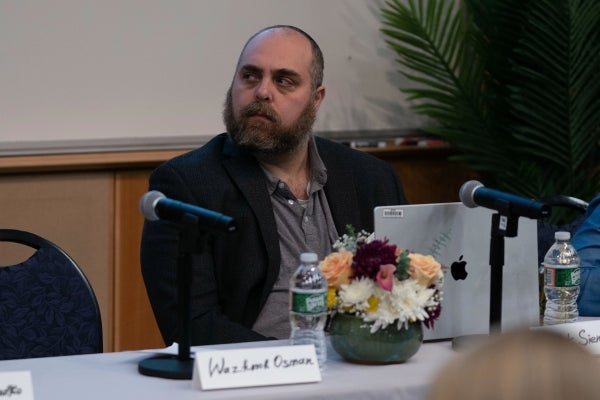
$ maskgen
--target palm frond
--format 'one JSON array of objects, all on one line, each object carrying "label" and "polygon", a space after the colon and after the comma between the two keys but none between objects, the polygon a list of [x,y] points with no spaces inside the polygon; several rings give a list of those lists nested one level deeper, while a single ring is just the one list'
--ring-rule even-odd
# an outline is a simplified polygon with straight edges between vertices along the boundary
[{"label": "palm frond", "polygon": [[[562,1],[541,0],[532,4],[525,32],[518,46],[517,52],[521,57],[522,64],[514,67],[515,73],[521,78],[518,87],[511,87],[510,97],[514,117],[515,137],[522,149],[545,168],[536,181],[546,183],[540,190],[546,195],[552,195],[549,191],[557,189],[549,181],[558,179],[546,172],[550,170],[563,177],[561,192],[580,197],[593,195],[598,189],[597,183],[588,179],[600,161],[598,146],[600,119],[600,68],[599,24],[600,12],[597,3],[578,0]],[[596,18],[589,18],[595,11]]]},{"label": "palm frond", "polygon": [[439,124],[423,129],[447,140],[459,152],[453,159],[459,159],[481,174],[486,182],[501,189],[534,198],[563,194],[590,200],[600,189],[600,177],[597,171],[600,164],[600,2],[585,0],[465,0],[458,2],[447,0],[388,0],[382,10],[383,33],[390,48],[395,51],[400,70],[415,86],[400,88],[408,97],[415,112],[435,119]]},{"label": "palm frond", "polygon": [[[420,83],[420,87],[401,88],[416,104],[413,108],[416,112],[438,119],[443,125],[460,127],[462,120],[473,121],[482,136],[490,136],[486,116],[486,110],[482,107],[483,65],[471,49],[470,34],[465,28],[465,16],[462,9],[454,3],[441,0],[413,0],[406,4],[399,0],[390,0],[382,11],[384,26],[383,32],[388,38],[386,42],[397,54],[402,73],[413,82]],[[493,145],[498,147],[498,142]]]}]

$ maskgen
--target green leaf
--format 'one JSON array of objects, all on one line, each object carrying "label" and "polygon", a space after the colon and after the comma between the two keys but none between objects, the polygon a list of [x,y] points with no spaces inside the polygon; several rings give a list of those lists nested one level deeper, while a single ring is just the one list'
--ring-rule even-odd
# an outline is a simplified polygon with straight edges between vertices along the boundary
[{"label": "green leaf", "polygon": [[409,277],[409,273],[408,273],[410,265],[409,252],[408,250],[403,250],[398,257],[398,262],[397,267],[394,273],[395,277],[400,280],[404,280]]}]

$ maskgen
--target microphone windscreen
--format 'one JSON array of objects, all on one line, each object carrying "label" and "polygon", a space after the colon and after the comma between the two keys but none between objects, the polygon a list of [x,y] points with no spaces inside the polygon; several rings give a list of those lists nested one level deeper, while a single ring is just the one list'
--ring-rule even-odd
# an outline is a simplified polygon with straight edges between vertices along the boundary
[{"label": "microphone windscreen", "polygon": [[139,208],[141,212],[147,220],[155,221],[160,219],[156,211],[156,205],[158,201],[166,197],[163,193],[154,190],[148,192],[144,194],[140,200]]},{"label": "microphone windscreen", "polygon": [[474,193],[478,188],[483,187],[482,183],[476,180],[471,180],[464,183],[461,187],[459,191],[459,197],[462,203],[466,206],[470,208],[474,208],[478,206],[474,199]]}]

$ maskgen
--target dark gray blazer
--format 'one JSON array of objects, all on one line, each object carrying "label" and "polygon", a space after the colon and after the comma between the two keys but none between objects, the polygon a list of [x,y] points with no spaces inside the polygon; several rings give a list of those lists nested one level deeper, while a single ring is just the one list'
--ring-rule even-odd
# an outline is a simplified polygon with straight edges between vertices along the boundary
[{"label": "dark gray blazer", "polygon": [[[170,160],[158,167],[150,177],[150,189],[159,191],[172,198],[232,216],[239,226],[235,233],[209,235],[203,252],[194,256],[191,301],[192,345],[264,340],[265,337],[251,330],[279,273],[280,257],[277,229],[263,171],[254,158],[235,145],[226,134],[220,134],[198,149]],[[327,184],[324,188],[337,230],[340,234],[345,232],[345,224],[351,224],[358,229],[373,230],[373,207],[380,205],[406,204],[402,188],[395,170],[387,163],[367,154],[323,138],[316,137],[316,145],[327,170]],[[170,344],[179,337],[177,318],[176,261],[178,249],[178,225],[163,220],[145,223],[141,246],[141,260],[143,277],[155,316],[166,344]]]}]

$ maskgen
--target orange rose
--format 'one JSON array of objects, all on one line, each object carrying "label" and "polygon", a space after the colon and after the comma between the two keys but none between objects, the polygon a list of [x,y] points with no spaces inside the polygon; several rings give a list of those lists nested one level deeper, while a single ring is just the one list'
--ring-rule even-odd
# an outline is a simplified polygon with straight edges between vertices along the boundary
[{"label": "orange rose", "polygon": [[343,284],[348,284],[352,273],[351,266],[353,257],[352,253],[342,248],[338,251],[330,254],[320,263],[319,267],[325,276],[328,282],[328,285],[339,288]]},{"label": "orange rose", "polygon": [[416,253],[409,253],[410,264],[409,265],[409,274],[411,278],[417,280],[418,283],[426,287],[430,286],[438,276],[441,266],[431,255],[424,255]]}]

